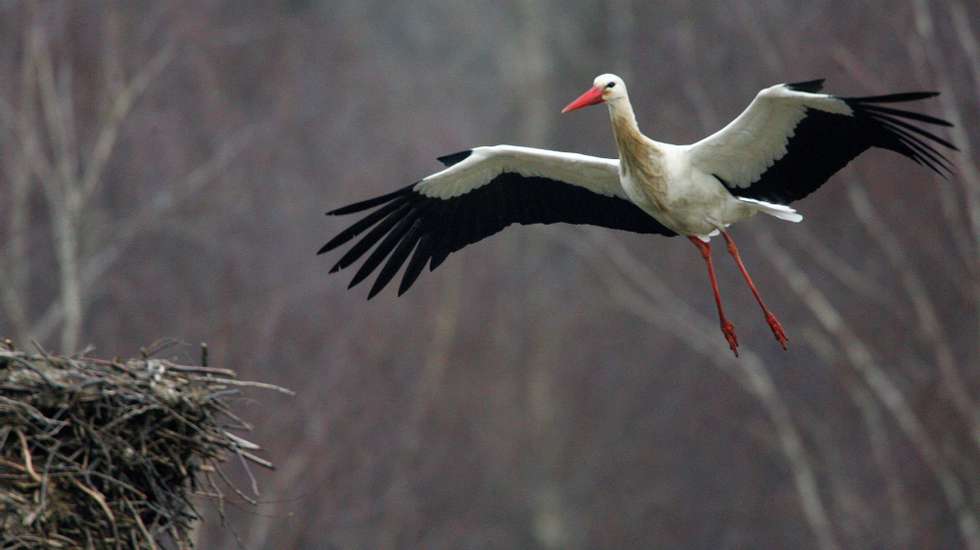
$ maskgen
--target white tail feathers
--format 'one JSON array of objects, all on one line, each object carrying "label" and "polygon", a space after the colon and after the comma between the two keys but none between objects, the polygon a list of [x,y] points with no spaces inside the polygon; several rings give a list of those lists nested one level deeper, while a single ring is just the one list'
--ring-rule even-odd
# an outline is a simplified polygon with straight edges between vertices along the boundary
[{"label": "white tail feathers", "polygon": [[779,219],[796,223],[802,221],[803,216],[794,209],[786,205],[777,204],[753,199],[738,197],[738,200],[756,207],[760,211]]}]

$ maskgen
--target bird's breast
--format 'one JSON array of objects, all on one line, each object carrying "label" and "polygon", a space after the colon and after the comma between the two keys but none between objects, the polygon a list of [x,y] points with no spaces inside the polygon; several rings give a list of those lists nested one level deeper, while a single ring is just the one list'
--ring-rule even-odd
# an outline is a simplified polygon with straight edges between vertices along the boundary
[{"label": "bird's breast", "polygon": [[679,230],[666,201],[666,194],[661,192],[648,182],[641,178],[636,171],[625,170],[621,169],[620,173],[622,186],[629,200],[662,224],[675,231]]},{"label": "bird's breast", "polygon": [[627,173],[622,178],[623,188],[630,200],[665,226],[680,234],[689,235],[706,235],[711,232],[719,225],[724,226],[745,217],[744,209],[733,196],[710,176],[694,173],[676,174],[672,177],[665,176],[661,182],[640,177],[635,173]]}]

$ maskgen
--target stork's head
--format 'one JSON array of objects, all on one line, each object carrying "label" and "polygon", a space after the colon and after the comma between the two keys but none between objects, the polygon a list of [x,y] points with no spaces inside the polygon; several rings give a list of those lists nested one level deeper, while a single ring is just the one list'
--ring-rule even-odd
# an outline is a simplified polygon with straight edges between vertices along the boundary
[{"label": "stork's head", "polygon": [[595,104],[614,101],[626,97],[626,86],[622,79],[616,75],[607,73],[597,76],[593,82],[593,87],[588,90],[565,107],[561,113],[565,113]]}]

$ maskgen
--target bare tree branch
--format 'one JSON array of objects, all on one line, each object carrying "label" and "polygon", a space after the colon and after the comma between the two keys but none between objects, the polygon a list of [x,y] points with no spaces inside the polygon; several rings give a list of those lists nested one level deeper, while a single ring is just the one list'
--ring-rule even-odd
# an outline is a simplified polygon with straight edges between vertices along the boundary
[{"label": "bare tree branch", "polygon": [[918,320],[918,332],[932,348],[935,363],[938,367],[944,389],[950,396],[954,405],[973,431],[972,441],[980,451],[980,410],[969,395],[966,384],[957,368],[951,344],[947,337],[947,330],[940,320],[937,310],[915,265],[907,256],[900,242],[886,229],[888,225],[880,218],[867,194],[858,182],[852,182],[847,187],[849,201],[856,216],[889,260],[893,269],[911,301]]},{"label": "bare tree branch", "polygon": [[[26,341],[29,325],[27,308],[23,298],[29,295],[30,274],[30,264],[27,252],[28,222],[28,203],[31,193],[31,172],[22,155],[8,154],[3,164],[10,187],[10,197],[7,209],[9,221],[7,243],[0,256],[0,298],[6,315],[12,326],[14,336],[20,341]],[[33,117],[33,101],[24,102],[16,115],[6,101],[0,101],[0,121],[10,148],[15,151],[20,148],[20,129],[25,128]],[[34,51],[28,40],[24,40],[24,53],[22,59],[20,88],[22,97],[31,97],[34,84],[31,70]]]},{"label": "bare tree branch", "polygon": [[[111,105],[103,120],[93,148],[87,156],[88,162],[83,174],[78,175],[78,152],[75,144],[74,107],[71,95],[71,68],[63,63],[61,85],[56,82],[54,64],[46,36],[40,24],[35,22],[27,34],[30,68],[36,76],[38,96],[51,144],[53,158],[50,162],[43,159],[33,120],[25,120],[21,128],[25,154],[37,178],[41,181],[49,208],[60,282],[60,308],[62,313],[61,348],[67,350],[76,350],[84,315],[80,260],[82,253],[79,240],[82,214],[88,200],[98,184],[116,142],[120,127],[136,100],[171,58],[174,48],[168,43],[112,99]],[[31,104],[35,97],[29,94],[21,100]]]},{"label": "bare tree branch", "polygon": [[[973,274],[967,281],[973,281],[980,274],[975,261],[976,251],[969,227],[964,222],[961,210],[965,201],[959,198],[955,187],[944,181],[938,181],[936,188],[947,229],[952,236],[947,242],[951,243],[966,271]],[[853,51],[841,44],[834,49],[834,57],[848,72],[849,76],[864,83],[865,87],[872,90],[881,88],[881,83],[874,77],[875,71],[867,66]],[[926,81],[927,77],[920,50],[910,40],[909,47],[912,59],[919,59],[916,65],[919,79]],[[968,283],[967,294],[973,295],[980,291],[976,286]],[[935,175],[929,174],[929,179],[940,180]],[[960,160],[958,155],[954,161]]]},{"label": "bare tree branch", "polygon": [[[39,24],[33,24],[28,35],[33,64],[32,69],[37,76],[41,110],[47,120],[53,144],[52,148],[55,160],[50,163],[42,161],[34,129],[26,140],[30,149],[24,156],[32,160],[45,192],[51,217],[56,259],[58,263],[61,300],[64,305],[64,322],[62,326],[61,343],[62,349],[75,350],[82,323],[81,298],[78,276],[78,244],[77,221],[81,204],[77,190],[73,188],[71,176],[64,172],[66,153],[63,149],[66,137],[60,113],[61,103],[54,90],[52,62],[44,33]],[[22,101],[34,101],[34,97],[26,97]],[[27,121],[27,126],[31,126],[33,121]]]},{"label": "bare tree branch", "polygon": [[[217,149],[210,159],[198,166],[176,183],[164,186],[143,208],[130,215],[127,219],[113,223],[113,228],[101,232],[106,239],[99,250],[88,254],[81,272],[81,286],[89,290],[121,257],[131,243],[142,234],[157,227],[167,219],[177,207],[215,181],[227,167],[256,137],[266,125],[257,124],[248,127],[230,138]],[[65,317],[64,305],[59,299],[51,303],[30,329],[35,340],[44,341]]]},{"label": "bare tree branch", "polygon": [[870,278],[837,254],[828,246],[824,239],[816,237],[804,224],[793,229],[794,238],[798,241],[801,248],[808,251],[810,259],[820,266],[863,300],[874,303],[883,308],[898,315],[902,313],[895,304],[893,294],[886,288]]},{"label": "bare tree branch", "polygon": [[[78,156],[69,127],[73,125],[73,109],[71,95],[64,95],[65,90],[58,90],[59,86],[56,82],[54,63],[48,42],[48,38],[41,29],[40,25],[34,26],[37,52],[34,67],[37,77],[41,112],[47,127],[47,134],[50,138],[55,166],[61,193],[72,203],[77,202],[78,198],[70,196],[75,193],[74,186],[77,170]],[[69,63],[62,63],[60,71],[71,71]]]},{"label": "bare tree branch", "polygon": [[[878,403],[864,385],[854,383],[846,378],[840,383],[861,414],[862,422],[867,433],[874,460],[878,466],[880,475],[886,486],[889,505],[892,517],[889,521],[895,528],[886,535],[891,537],[896,548],[907,547],[909,535],[910,506],[889,438],[887,427]],[[820,328],[813,327],[800,331],[803,341],[821,357],[826,364],[833,364],[839,361],[838,349]]]},{"label": "bare tree branch", "polygon": [[[781,397],[760,356],[745,346],[740,347],[740,358],[731,357],[721,338],[710,338],[705,335],[714,335],[717,329],[706,317],[697,313],[672,292],[659,276],[634,257],[623,245],[601,233],[595,233],[589,245],[580,244],[578,240],[563,241],[601,270],[611,293],[621,306],[682,341],[694,351],[709,359],[709,364],[733,376],[746,391],[757,399],[777,432],[781,452],[789,465],[803,513],[820,547],[825,550],[840,548],[818,488],[814,467],[790,412]],[[599,257],[612,262],[599,261]]]},{"label": "bare tree branch", "polygon": [[962,49],[968,60],[967,66],[973,79],[974,97],[980,93],[980,46],[973,30],[970,25],[971,21],[975,22],[975,18],[970,16],[969,11],[961,0],[950,0],[949,5],[952,12],[950,19],[956,32],[957,38]]},{"label": "bare tree branch", "polygon": [[[966,209],[968,213],[972,231],[971,249],[974,253],[968,257],[974,259],[980,257],[980,170],[975,161],[974,144],[966,130],[959,106],[958,92],[946,71],[945,57],[940,50],[934,35],[934,24],[928,1],[923,0],[913,0],[916,31],[919,37],[919,41],[909,41],[909,47],[914,54],[920,52],[924,55],[914,55],[921,65],[927,63],[934,72],[944,92],[939,98],[945,117],[954,125],[949,130],[955,143],[962,151],[956,156],[957,178],[962,184]],[[976,310],[980,311],[980,270],[974,260],[966,265],[971,277]],[[971,33],[960,33],[960,39],[967,41],[964,45],[967,52],[977,49]],[[976,74],[977,68],[973,67],[973,81],[980,79]],[[980,355],[980,340],[978,340],[976,351]]]},{"label": "bare tree branch", "polygon": [[875,396],[892,415],[903,432],[916,449],[939,483],[951,512],[957,517],[960,533],[966,546],[972,550],[980,550],[980,525],[977,518],[970,509],[962,485],[953,471],[948,467],[926,428],[909,404],[898,386],[894,384],[885,370],[875,362],[871,349],[857,337],[833,305],[794,262],[791,255],[779,245],[768,233],[756,233],[756,239],[760,247],[771,251],[766,256],[814,315],[826,331],[837,339],[851,365],[863,379]]},{"label": "bare tree branch", "polygon": [[102,124],[94,145],[88,156],[88,164],[82,176],[81,187],[83,195],[87,197],[91,195],[101,180],[105,166],[114,148],[123,122],[137,100],[162,71],[173,57],[176,48],[174,42],[168,42],[158,51],[115,96]]}]

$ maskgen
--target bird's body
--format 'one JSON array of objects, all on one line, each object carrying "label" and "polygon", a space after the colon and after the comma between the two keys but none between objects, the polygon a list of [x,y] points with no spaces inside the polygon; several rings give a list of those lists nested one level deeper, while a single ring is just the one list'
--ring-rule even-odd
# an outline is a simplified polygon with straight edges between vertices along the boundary
[{"label": "bird's body", "polygon": [[620,162],[620,180],[627,198],[672,231],[681,235],[695,236],[707,241],[712,233],[717,234],[717,227],[725,227],[753,215],[761,208],[739,200],[711,175],[692,165],[685,147],[656,142],[648,140],[639,156],[628,163]]},{"label": "bird's body", "polygon": [[779,323],[764,304],[725,228],[760,212],[788,221],[799,222],[803,217],[788,205],[812,192],[849,161],[871,146],[893,150],[941,174],[950,171],[948,161],[928,141],[955,149],[952,144],[909,122],[915,121],[949,126],[947,122],[921,114],[880,105],[922,99],[936,94],[923,92],[848,99],[820,93],[822,80],[778,85],[763,89],[744,112],[720,131],[690,145],[675,145],[652,140],[640,132],[622,79],[607,73],[596,78],[592,88],[568,106],[562,112],[606,102],[619,158],[611,159],[508,145],[480,147],[439,158],[447,168],[394,192],[329,212],[343,214],[375,209],[322,247],[321,254],[367,232],[337,263],[332,272],[348,267],[375,246],[350,283],[353,287],[385,262],[368,297],[380,291],[407,261],[399,293],[409,289],[426,265],[433,270],[451,253],[513,224],[556,223],[590,224],[634,232],[686,236],[698,248],[706,262],[723,332],[732,350],[737,353],[737,338],[723,311],[710,254],[710,237],[721,234],[782,347],[788,342]]}]

